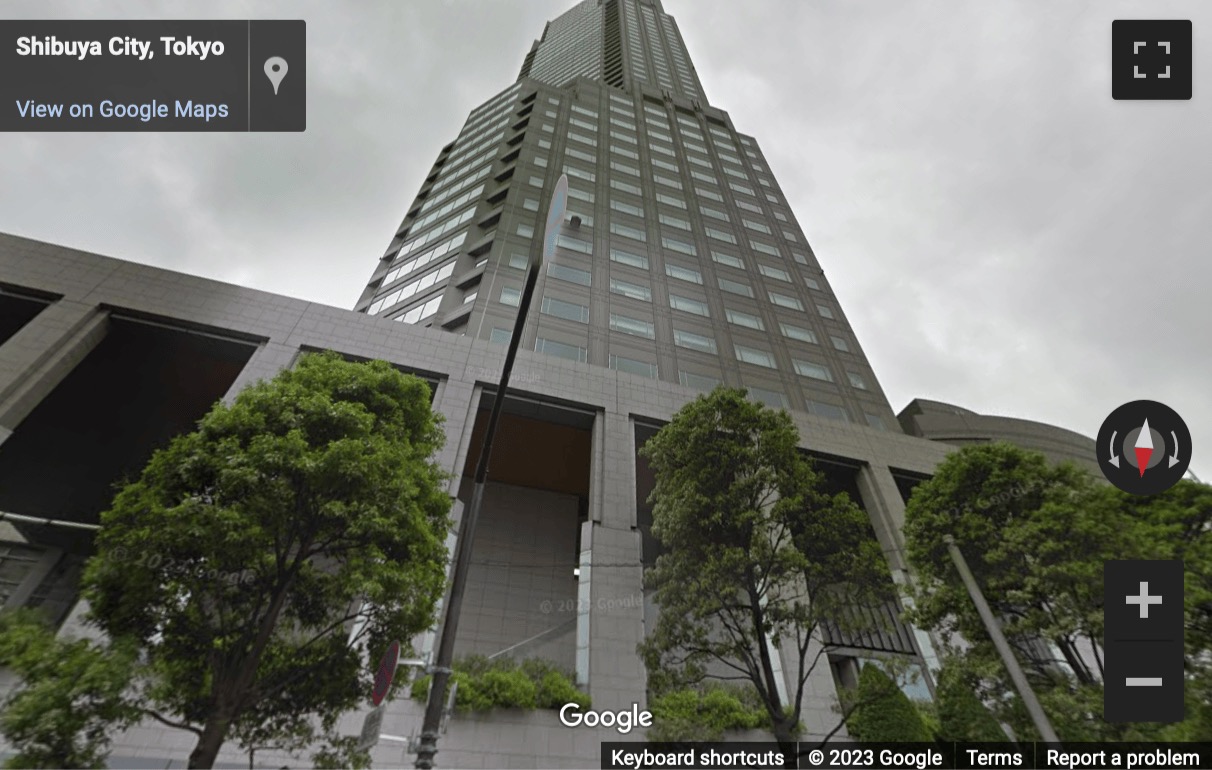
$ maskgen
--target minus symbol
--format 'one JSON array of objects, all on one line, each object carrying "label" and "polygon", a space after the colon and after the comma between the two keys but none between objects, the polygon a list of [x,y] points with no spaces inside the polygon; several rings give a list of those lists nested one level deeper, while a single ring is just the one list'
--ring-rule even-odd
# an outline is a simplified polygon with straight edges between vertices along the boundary
[{"label": "minus symbol", "polygon": [[1160,677],[1126,677],[1126,687],[1159,687],[1163,686],[1163,679]]}]

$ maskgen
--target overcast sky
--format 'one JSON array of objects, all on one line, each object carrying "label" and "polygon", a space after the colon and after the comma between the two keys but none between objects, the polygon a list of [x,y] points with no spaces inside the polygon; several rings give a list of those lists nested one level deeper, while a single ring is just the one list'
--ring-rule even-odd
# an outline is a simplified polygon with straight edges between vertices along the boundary
[{"label": "overcast sky", "polygon": [[[1191,470],[1212,481],[1212,260],[1212,3],[1138,2],[759,0],[664,0],[678,22],[711,104],[728,111],[739,130],[756,136],[896,411],[916,396],[944,400],[978,411],[1050,422],[1094,437],[1105,415],[1123,402],[1144,398],[1166,402],[1186,419],[1198,449]],[[576,0],[361,0],[357,2],[0,2],[0,16],[12,18],[304,18],[308,24],[308,130],[302,134],[0,134],[0,230],[341,307],[352,307],[440,149],[455,137],[470,110],[512,83],[533,39]],[[1110,87],[1110,23],[1117,18],[1181,18],[1194,20],[1194,98],[1187,102],[1115,102]]]}]

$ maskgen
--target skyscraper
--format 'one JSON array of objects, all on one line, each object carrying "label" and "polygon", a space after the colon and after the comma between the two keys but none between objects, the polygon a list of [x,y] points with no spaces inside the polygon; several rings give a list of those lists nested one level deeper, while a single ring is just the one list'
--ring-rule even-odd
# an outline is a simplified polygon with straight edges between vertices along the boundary
[{"label": "skyscraper", "polygon": [[367,285],[356,310],[496,342],[507,342],[530,251],[537,247],[551,190],[562,172],[570,178],[569,222],[533,307],[523,348],[708,391],[720,382],[743,386],[764,403],[897,432],[897,421],[799,224],[753,136],[738,132],[727,112],[709,103],[673,17],[664,12],[659,0],[584,0],[551,22],[526,56],[516,82],[471,112],[461,132],[440,154]]}]

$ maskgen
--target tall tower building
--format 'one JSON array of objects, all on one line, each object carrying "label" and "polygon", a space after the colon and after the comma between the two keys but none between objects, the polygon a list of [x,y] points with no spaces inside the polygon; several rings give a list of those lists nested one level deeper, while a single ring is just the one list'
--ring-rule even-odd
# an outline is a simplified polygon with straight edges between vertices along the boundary
[{"label": "tall tower building", "polygon": [[657,0],[584,0],[551,22],[526,55],[516,82],[472,111],[458,137],[442,149],[356,306],[357,311],[500,343],[508,341],[530,253],[539,247],[550,193],[562,172],[569,176],[570,215],[532,307],[523,348],[707,391],[720,382],[748,388],[752,396],[770,405],[899,432],[899,424],[755,137],[737,131],[729,114],[708,102],[676,23]]}]

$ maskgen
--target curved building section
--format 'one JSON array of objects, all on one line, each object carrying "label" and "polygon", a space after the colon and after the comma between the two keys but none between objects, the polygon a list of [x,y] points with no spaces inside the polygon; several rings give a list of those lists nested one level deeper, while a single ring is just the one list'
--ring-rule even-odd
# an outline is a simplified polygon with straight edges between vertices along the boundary
[{"label": "curved building section", "polygon": [[1101,478],[1094,440],[1079,433],[1045,423],[1009,417],[984,415],[947,403],[923,399],[914,399],[898,415],[898,420],[906,434],[960,446],[1002,441],[1027,449],[1041,452],[1052,462],[1070,461]]}]

